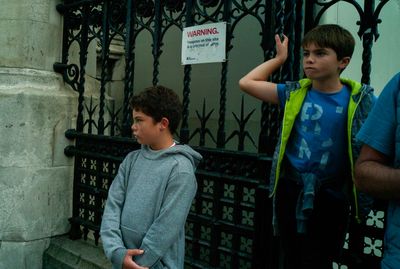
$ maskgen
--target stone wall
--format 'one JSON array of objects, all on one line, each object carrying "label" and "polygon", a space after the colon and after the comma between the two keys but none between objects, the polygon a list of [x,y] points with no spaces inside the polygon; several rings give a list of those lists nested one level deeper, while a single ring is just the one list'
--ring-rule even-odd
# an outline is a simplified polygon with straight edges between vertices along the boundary
[{"label": "stone wall", "polygon": [[65,146],[70,142],[63,136],[66,129],[73,128],[76,109],[76,94],[64,85],[61,76],[52,71],[53,62],[60,61],[61,49],[62,19],[55,9],[57,1],[51,0],[28,0],[10,1],[0,0],[0,81],[0,234],[0,268],[37,269],[42,268],[42,256],[50,241],[50,237],[68,232],[69,226],[68,219],[71,215],[72,205],[72,168],[73,160],[66,157],[63,152]]}]

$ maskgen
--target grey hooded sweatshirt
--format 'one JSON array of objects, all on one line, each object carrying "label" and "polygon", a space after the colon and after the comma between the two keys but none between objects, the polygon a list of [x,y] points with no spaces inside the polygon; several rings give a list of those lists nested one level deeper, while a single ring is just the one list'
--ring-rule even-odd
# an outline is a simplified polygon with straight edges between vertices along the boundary
[{"label": "grey hooded sweatshirt", "polygon": [[195,170],[201,159],[201,155],[186,145],[176,145],[167,149],[156,151],[151,150],[148,146],[143,145],[141,149],[128,154],[120,166],[117,174],[110,188],[102,220],[100,233],[105,253],[113,265],[113,269],[121,269],[127,249],[144,249],[144,254],[134,257],[134,261],[140,265],[156,269],[162,268],[179,269],[184,267],[184,250],[185,238],[184,225],[197,189]]}]

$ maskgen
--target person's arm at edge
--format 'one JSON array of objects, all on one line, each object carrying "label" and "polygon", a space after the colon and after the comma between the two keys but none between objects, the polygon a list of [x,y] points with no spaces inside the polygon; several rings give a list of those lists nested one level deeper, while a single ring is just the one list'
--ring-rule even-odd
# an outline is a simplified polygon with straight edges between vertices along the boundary
[{"label": "person's arm at edge", "polygon": [[400,169],[396,169],[389,166],[390,162],[389,158],[384,154],[365,144],[361,147],[361,152],[356,162],[355,167],[355,185],[360,190],[382,199],[400,199]]},{"label": "person's arm at edge", "polygon": [[277,88],[277,83],[268,82],[267,79],[277,70],[283,65],[287,58],[288,54],[288,39],[284,34],[282,42],[279,35],[275,35],[276,48],[277,52],[275,57],[263,63],[252,70],[239,81],[239,85],[242,90],[252,96],[266,102],[275,104],[279,103]]}]

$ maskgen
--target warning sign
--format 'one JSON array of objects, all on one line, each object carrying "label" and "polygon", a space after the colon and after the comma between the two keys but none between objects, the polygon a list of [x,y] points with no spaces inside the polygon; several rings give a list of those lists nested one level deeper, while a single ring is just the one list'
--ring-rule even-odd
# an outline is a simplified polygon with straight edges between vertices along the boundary
[{"label": "warning sign", "polygon": [[220,23],[206,24],[197,26],[189,27],[183,29],[182,44],[182,49],[181,60],[183,65],[189,64],[193,64],[217,62],[222,62],[226,61],[226,22],[222,22]]}]

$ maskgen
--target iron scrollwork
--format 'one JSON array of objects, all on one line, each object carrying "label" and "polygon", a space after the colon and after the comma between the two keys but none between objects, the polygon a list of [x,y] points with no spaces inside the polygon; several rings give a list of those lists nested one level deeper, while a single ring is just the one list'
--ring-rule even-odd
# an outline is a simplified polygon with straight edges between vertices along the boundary
[{"label": "iron scrollwork", "polygon": [[200,0],[201,5],[205,6],[206,7],[213,7],[217,6],[220,1],[221,0]]},{"label": "iron scrollwork", "polygon": [[162,0],[161,3],[166,9],[173,12],[177,12],[182,11],[184,4],[185,1],[183,0]]},{"label": "iron scrollwork", "polygon": [[[82,225],[85,239],[89,230],[93,232],[97,241],[102,209],[93,210],[98,203],[105,200],[108,187],[123,157],[130,151],[140,146],[129,137],[131,118],[128,101],[133,92],[135,77],[135,45],[141,32],[146,32],[152,37],[153,71],[153,83],[158,83],[159,62],[168,29],[177,27],[181,30],[185,27],[223,21],[227,23],[227,59],[232,48],[235,31],[240,22],[249,18],[255,20],[261,36],[260,52],[264,53],[264,61],[275,55],[273,35],[287,33],[294,44],[285,67],[273,77],[275,82],[293,79],[297,80],[299,71],[300,41],[305,21],[314,17],[304,15],[303,7],[313,1],[289,0],[223,0],[91,0],[65,1],[57,8],[64,17],[64,33],[62,62],[54,64],[54,69],[62,74],[66,83],[79,93],[77,127],[75,131],[66,133],[67,138],[76,139],[76,145],[64,149],[69,156],[75,156],[74,195],[71,237],[80,238]],[[254,110],[245,113],[243,98],[240,112],[233,115],[239,127],[237,131],[228,129],[230,135],[225,139],[225,119],[227,95],[230,91],[227,61],[221,64],[220,80],[216,88],[220,87],[218,135],[215,140],[209,124],[214,108],[207,110],[204,101],[202,114],[196,111],[201,126],[190,131],[188,125],[192,67],[188,64],[184,68],[183,91],[183,113],[180,142],[187,143],[195,137],[200,137],[200,146],[197,150],[202,153],[204,160],[198,171],[199,193],[195,200],[192,213],[189,217],[189,222],[194,232],[188,240],[187,263],[195,265],[200,261],[206,263],[205,268],[260,268],[271,262],[272,255],[267,254],[265,242],[272,246],[266,227],[270,221],[270,210],[268,206],[267,174],[270,170],[272,150],[276,141],[280,110],[266,104],[262,105],[261,135],[257,146],[245,128]],[[125,65],[124,108],[122,126],[118,119],[120,109],[109,107],[104,97],[110,78],[107,74],[110,55],[109,50],[111,40],[120,35],[124,43]],[[100,99],[84,99],[85,73],[89,43],[96,40],[101,48],[102,72]],[[360,6],[356,8],[360,13],[360,32],[366,44],[379,36],[376,25],[380,23],[379,14],[386,1],[381,1],[375,10],[372,4],[363,10]],[[223,147],[236,136],[239,141],[239,152],[231,152]],[[75,43],[79,49],[79,59],[76,65],[69,57],[68,51]],[[260,152],[251,156],[244,152],[245,138]],[[220,148],[210,150],[204,149],[206,135],[210,137],[210,142]],[[323,9],[341,1],[314,1]],[[219,244],[215,239],[220,237],[229,240],[237,235],[229,246]],[[209,217],[219,227],[211,232],[203,232],[216,227],[211,224],[205,227],[204,219]],[[109,135],[93,134],[96,129],[110,129]],[[109,115],[104,117],[107,122],[99,123],[106,107]],[[116,137],[113,130],[121,131],[126,137]],[[371,22],[363,18],[367,14],[373,14]],[[211,247],[198,243],[201,239]],[[210,215],[203,213],[210,207]],[[222,247],[231,251],[221,252]],[[356,3],[350,0],[341,2]],[[212,205],[217,209],[212,212]],[[364,1],[370,4],[374,1]]]},{"label": "iron scrollwork", "polygon": [[138,0],[140,1],[136,1],[136,9],[139,16],[146,18],[148,18],[154,15],[154,11],[155,5],[154,7],[154,2],[150,0]]},{"label": "iron scrollwork", "polygon": [[64,82],[71,86],[74,91],[78,92],[79,74],[80,73],[79,68],[76,64],[72,64],[54,63],[53,68],[55,72],[62,74]]}]

